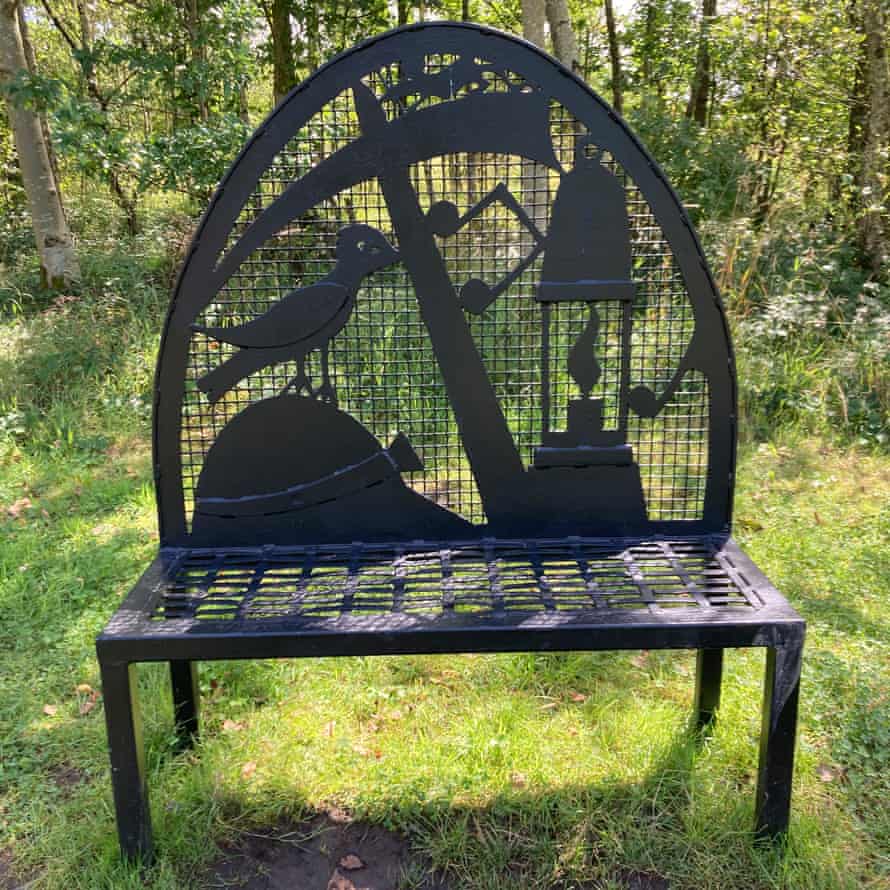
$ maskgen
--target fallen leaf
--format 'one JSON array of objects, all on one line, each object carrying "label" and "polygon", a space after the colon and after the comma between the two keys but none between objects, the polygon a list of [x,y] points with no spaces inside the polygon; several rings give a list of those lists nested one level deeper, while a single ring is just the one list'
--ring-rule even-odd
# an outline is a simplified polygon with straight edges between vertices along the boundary
[{"label": "fallen leaf", "polygon": [[814,510],[814,517],[816,524],[820,526],[824,526],[825,522],[818,512]]},{"label": "fallen leaf", "polygon": [[641,653],[631,659],[632,664],[641,669],[643,669],[646,667],[649,655],[649,651],[644,649]]},{"label": "fallen leaf", "polygon": [[83,694],[91,694],[93,691],[92,687],[89,684],[84,683],[78,684],[75,688],[76,692]]},{"label": "fallen leaf", "polygon": [[246,763],[242,767],[241,772],[242,778],[248,779],[252,777],[256,771],[257,767],[256,762],[251,761]]},{"label": "fallen leaf", "polygon": [[17,500],[6,509],[9,516],[15,519],[19,519],[23,511],[32,507],[32,500],[28,497],[22,497]]},{"label": "fallen leaf", "polygon": [[328,737],[333,737],[336,724],[336,720],[332,720],[324,725],[323,730],[323,734]]},{"label": "fallen leaf", "polygon": [[582,703],[587,700],[587,696],[584,694],[576,692],[572,692],[570,697],[572,701],[578,703]]},{"label": "fallen leaf", "polygon": [[339,872],[339,870],[335,870],[328,883],[327,890],[357,890],[353,882],[347,877]]},{"label": "fallen leaf", "polygon": [[79,704],[79,715],[84,716],[90,713],[94,708],[96,704],[96,698],[90,697]]},{"label": "fallen leaf", "polygon": [[111,524],[107,523],[103,523],[91,528],[91,534],[95,537],[103,537],[111,535],[115,532],[115,527]]},{"label": "fallen leaf", "polygon": [[540,707],[541,710],[550,710],[554,709],[558,707],[558,703],[553,701],[543,703]]},{"label": "fallen leaf", "polygon": [[44,714],[48,716],[55,716],[58,711],[58,706],[51,704],[45,704],[42,709]]},{"label": "fallen leaf", "polygon": [[527,787],[528,781],[526,776],[520,772],[513,772],[510,777],[510,782],[513,787],[521,789]]},{"label": "fallen leaf", "polygon": [[239,721],[234,721],[230,719],[225,719],[222,726],[223,730],[228,732],[233,731],[240,731],[244,729],[244,723]]},{"label": "fallen leaf", "polygon": [[389,719],[394,720],[401,720],[403,716],[402,711],[396,709],[389,713]]},{"label": "fallen leaf", "polygon": [[575,727],[569,727],[567,730],[567,734],[573,737],[577,736],[579,734],[579,730]]},{"label": "fallen leaf", "polygon": [[829,783],[843,777],[843,773],[842,769],[825,763],[821,763],[816,768],[816,773],[820,781],[824,783]]},{"label": "fallen leaf", "polygon": [[350,853],[340,859],[338,863],[339,867],[350,871],[364,868],[365,864],[357,855]]}]

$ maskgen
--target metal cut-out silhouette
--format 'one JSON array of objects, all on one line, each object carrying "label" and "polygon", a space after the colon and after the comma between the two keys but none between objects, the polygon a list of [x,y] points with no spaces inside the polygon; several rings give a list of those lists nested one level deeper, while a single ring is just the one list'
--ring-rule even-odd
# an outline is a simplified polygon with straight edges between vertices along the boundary
[{"label": "metal cut-out silhouette", "polygon": [[209,450],[197,487],[193,533],[198,540],[238,544],[246,524],[260,526],[268,543],[287,544],[313,534],[321,538],[345,535],[371,540],[387,540],[404,527],[411,527],[419,537],[441,538],[467,535],[471,525],[408,488],[400,473],[420,471],[424,467],[407,438],[399,433],[388,448],[382,448],[378,440],[346,413],[319,399],[286,394],[258,401],[235,416],[220,433]]},{"label": "metal cut-out silhouette", "polygon": [[[364,277],[397,261],[400,255],[379,231],[369,226],[357,224],[343,228],[338,235],[336,250],[337,261],[333,270],[320,281],[291,292],[259,318],[231,327],[192,325],[193,329],[215,340],[240,347],[239,352],[199,379],[197,385],[214,403],[245,377],[271,364],[296,359],[300,371],[288,388],[335,402],[336,396],[330,380],[328,349],[329,341],[340,332],[352,313],[358,289]],[[321,349],[323,381],[320,387],[314,388],[305,371],[305,357],[316,348]]]},{"label": "metal cut-out silhouette", "polygon": [[[447,199],[435,204],[427,215],[436,234],[444,238],[455,235],[496,201],[511,210],[534,239],[534,247],[494,286],[479,278],[472,278],[461,287],[461,305],[475,314],[482,314],[541,254],[545,254],[536,299],[542,306],[542,325],[549,327],[551,303],[582,302],[589,304],[589,322],[570,351],[568,369],[583,395],[568,405],[568,429],[563,432],[551,432],[546,415],[542,446],[535,451],[535,469],[598,467],[615,467],[610,479],[592,478],[588,482],[612,496],[612,513],[637,524],[646,518],[640,476],[632,465],[632,449],[626,444],[629,364],[622,359],[618,399],[618,425],[615,431],[604,429],[603,399],[589,399],[602,371],[595,354],[600,321],[595,307],[598,302],[620,301],[623,352],[629,351],[635,285],[631,278],[631,239],[624,188],[615,175],[602,164],[603,152],[587,135],[576,138],[573,169],[563,173],[552,206],[547,233],[543,234],[504,183],[500,183],[462,216]],[[548,337],[544,337],[543,363],[549,363]]]},{"label": "metal cut-out silhouette", "polygon": [[[427,337],[452,411],[458,442],[485,514],[483,523],[455,516],[470,536],[621,532],[641,535],[659,526],[648,509],[628,416],[658,417],[692,372],[702,375],[708,388],[708,417],[717,417],[732,398],[731,381],[712,344],[724,335],[721,317],[703,287],[689,287],[695,324],[668,380],[633,379],[631,359],[635,338],[634,240],[622,170],[633,172],[637,186],[659,203],[657,180],[647,184],[651,167],[634,160],[639,148],[620,137],[613,120],[575,111],[572,151],[556,150],[553,113],[563,89],[545,66],[516,71],[509,59],[458,43],[435,51],[418,44],[372,70],[356,70],[340,81],[338,102],[348,103],[348,133],[327,154],[313,150],[314,164],[278,187],[229,244],[219,241],[209,264],[205,237],[180,286],[178,317],[187,312],[189,333],[225,349],[195,348],[210,360],[193,378],[201,398],[214,407],[226,397],[254,422],[275,467],[276,438],[259,428],[256,397],[289,393],[339,406],[356,420],[354,394],[344,404],[335,385],[359,373],[345,344],[355,312],[362,316],[362,285],[371,273],[393,266],[401,271],[376,280],[375,294],[405,280]],[[525,313],[540,325],[539,441],[522,451],[469,321],[503,296],[526,301]],[[328,218],[332,206],[348,207],[349,223],[340,226],[333,269],[317,282],[295,287],[250,316],[240,301],[228,317],[224,296],[232,278],[269,263],[257,252],[300,219],[301,244],[298,270],[311,261],[311,226]],[[442,170],[463,152],[534,164],[555,187],[543,216],[504,180],[460,209],[441,178],[442,193],[420,195],[418,171],[436,159]],[[529,235],[506,275],[478,266],[462,281],[455,279],[443,255],[444,246],[494,205],[503,205]],[[352,497],[330,481],[355,463],[322,466],[316,479],[296,482],[283,472],[247,509],[232,512],[230,540],[279,533],[281,500],[264,496],[312,483],[346,514]],[[185,537],[202,531],[211,504],[220,523],[227,494],[209,486],[208,465],[240,461],[237,451],[204,438],[188,451],[201,457],[193,476],[191,521],[169,518]],[[428,485],[428,469],[398,467],[436,514],[451,507],[441,469]],[[553,353],[556,316],[575,303],[586,315],[572,342]],[[699,527],[719,525],[729,503],[709,475]],[[216,214],[236,212],[254,187],[245,167]],[[725,472],[732,455],[712,422],[707,443],[709,465]],[[412,520],[393,505],[384,525],[394,537],[413,537]],[[269,165],[282,121],[275,121],[265,139],[247,151]],[[390,440],[396,431],[369,412],[361,420],[376,441]],[[185,510],[183,486],[163,476],[171,511]],[[218,438],[242,418],[226,406],[212,420]],[[687,283],[701,273],[685,251],[675,252]],[[315,540],[320,533],[303,514],[298,541]],[[171,430],[182,426],[168,399],[159,404]],[[375,374],[363,372],[361,388],[376,403]],[[299,102],[302,123],[320,109],[307,96]],[[322,537],[333,542],[347,538],[327,522]],[[297,367],[282,379],[267,370],[291,362]],[[665,232],[674,240],[685,235],[667,216]],[[552,388],[559,373],[578,389]],[[291,134],[304,125],[295,119],[285,127]],[[530,293],[526,282],[534,269],[538,279]],[[399,338],[400,317],[394,318],[393,337]]]}]

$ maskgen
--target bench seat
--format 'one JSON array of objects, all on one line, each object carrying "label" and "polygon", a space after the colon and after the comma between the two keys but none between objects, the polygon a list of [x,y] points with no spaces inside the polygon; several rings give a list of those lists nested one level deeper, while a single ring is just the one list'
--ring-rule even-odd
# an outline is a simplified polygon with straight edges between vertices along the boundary
[{"label": "bench seat", "polygon": [[776,646],[803,627],[802,619],[730,537],[656,539],[485,540],[441,543],[357,544],[350,546],[163,549],[97,640],[100,650],[113,658],[115,649],[137,659],[216,658],[583,649]]}]

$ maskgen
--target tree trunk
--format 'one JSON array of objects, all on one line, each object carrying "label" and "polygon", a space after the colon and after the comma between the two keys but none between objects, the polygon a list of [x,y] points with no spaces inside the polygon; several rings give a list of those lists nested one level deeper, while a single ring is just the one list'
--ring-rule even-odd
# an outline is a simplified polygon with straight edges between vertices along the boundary
[{"label": "tree trunk", "polygon": [[[846,152],[846,169],[856,187],[847,191],[850,208],[857,212],[861,207],[861,183],[862,161],[866,139],[868,106],[866,90],[867,68],[867,55],[865,41],[862,41],[856,60],[853,82],[848,101],[849,109]],[[850,3],[850,23],[857,33],[862,33],[862,20],[855,2]]]},{"label": "tree trunk", "polygon": [[862,158],[863,209],[859,221],[859,241],[866,267],[876,274],[885,273],[890,246],[888,239],[890,228],[887,206],[888,189],[886,185],[890,168],[887,155],[890,148],[890,89],[886,41],[887,19],[883,0],[862,0],[862,15],[866,60],[867,114],[867,129]]},{"label": "tree trunk", "polygon": [[578,74],[580,69],[578,47],[569,12],[567,0],[546,0],[546,13],[553,42],[555,56],[574,73]]},{"label": "tree trunk", "polygon": [[[8,99],[7,105],[20,168],[31,214],[34,233],[41,264],[41,276],[45,286],[55,288],[68,286],[79,279],[80,274],[72,239],[51,165],[39,118],[36,113]],[[4,84],[28,67],[18,19],[18,0],[0,0],[0,84]]]},{"label": "tree trunk", "polygon": [[272,0],[270,22],[272,48],[274,101],[277,105],[296,84],[293,43],[290,21],[291,0]]},{"label": "tree trunk", "polygon": [[701,126],[705,126],[707,122],[712,77],[709,41],[709,29],[716,15],[717,7],[717,0],[702,0],[700,32],[695,71],[690,88],[690,93],[685,114],[688,119],[693,119]]},{"label": "tree trunk", "polygon": [[407,24],[409,20],[409,16],[410,6],[408,0],[397,0],[397,23],[399,26],[403,26]]},{"label": "tree trunk", "polygon": [[[543,165],[524,159],[521,167],[522,201],[526,211],[540,231],[546,231],[549,212],[548,169]],[[523,37],[527,40],[543,49],[545,44],[545,0],[522,0]],[[535,244],[530,233],[523,232],[521,247],[523,254],[527,254]]]},{"label": "tree trunk", "polygon": [[[22,3],[18,3],[18,22],[28,70],[34,75],[37,71],[36,57],[30,40],[27,23]],[[52,142],[45,114],[40,111],[39,118],[50,164],[57,190],[59,187],[60,177],[57,157]]]},{"label": "tree trunk", "polygon": [[604,0],[604,5],[607,28],[609,50],[612,78],[613,107],[620,115],[623,111],[623,79],[618,38],[612,0]]},{"label": "tree trunk", "polygon": [[[205,123],[209,118],[209,108],[203,80],[206,66],[206,52],[201,33],[201,13],[197,0],[186,0],[186,23],[189,39],[190,56],[192,65],[193,89],[192,97],[200,120]],[[78,0],[79,4],[83,6],[83,0]]]},{"label": "tree trunk", "polygon": [[461,13],[461,20],[464,22],[470,22],[470,5],[469,0],[462,0]]},{"label": "tree trunk", "polygon": [[652,62],[657,42],[657,24],[658,12],[654,0],[647,0],[643,10],[644,27],[642,53],[642,82],[647,89],[652,86],[653,78],[653,67]]}]

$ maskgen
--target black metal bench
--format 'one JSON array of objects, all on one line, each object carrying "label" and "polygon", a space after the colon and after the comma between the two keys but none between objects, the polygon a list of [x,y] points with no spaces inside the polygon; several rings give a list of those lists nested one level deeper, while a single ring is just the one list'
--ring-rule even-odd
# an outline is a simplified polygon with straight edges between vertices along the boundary
[{"label": "black metal bench", "polygon": [[691,224],[660,170],[621,120],[586,85],[534,46],[475,25],[429,24],[394,31],[341,55],[296,89],[259,129],[222,183],[194,238],[170,307],[159,358],[154,411],[154,461],[161,534],[161,551],[98,639],[120,843],[125,856],[151,858],[152,841],[133,667],[140,661],[169,661],[178,731],[185,743],[198,731],[197,661],[219,659],[532,650],[675,648],[698,649],[694,720],[705,726],[718,707],[724,647],[767,647],[767,664],[755,831],[773,837],[787,829],[804,622],[729,537],[736,437],[734,366],[724,313]]}]

